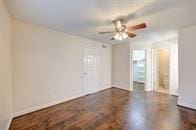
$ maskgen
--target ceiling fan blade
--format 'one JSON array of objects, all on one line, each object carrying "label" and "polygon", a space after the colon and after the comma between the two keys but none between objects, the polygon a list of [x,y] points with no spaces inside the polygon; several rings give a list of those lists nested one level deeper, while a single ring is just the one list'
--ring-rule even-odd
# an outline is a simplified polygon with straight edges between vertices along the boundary
[{"label": "ceiling fan blade", "polygon": [[104,32],[99,32],[99,34],[103,34],[110,33],[114,33],[114,31],[106,31]]},{"label": "ceiling fan blade", "polygon": [[130,38],[133,38],[137,35],[129,32],[126,32],[127,34]]},{"label": "ceiling fan blade", "polygon": [[115,38],[113,37],[109,40],[115,40]]},{"label": "ceiling fan blade", "polygon": [[147,23],[141,23],[143,24],[139,24],[134,26],[128,27],[128,30],[132,31],[133,30],[143,29],[147,27],[146,24]]}]

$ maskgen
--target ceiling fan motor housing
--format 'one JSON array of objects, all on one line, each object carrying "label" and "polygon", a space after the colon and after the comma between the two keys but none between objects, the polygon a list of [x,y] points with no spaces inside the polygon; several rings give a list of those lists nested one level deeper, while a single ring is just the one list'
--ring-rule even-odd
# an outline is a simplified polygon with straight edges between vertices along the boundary
[{"label": "ceiling fan motor housing", "polygon": [[114,20],[113,22],[115,26],[115,30],[118,32],[122,32],[125,31],[126,27],[124,20],[125,19],[121,19],[119,20]]}]

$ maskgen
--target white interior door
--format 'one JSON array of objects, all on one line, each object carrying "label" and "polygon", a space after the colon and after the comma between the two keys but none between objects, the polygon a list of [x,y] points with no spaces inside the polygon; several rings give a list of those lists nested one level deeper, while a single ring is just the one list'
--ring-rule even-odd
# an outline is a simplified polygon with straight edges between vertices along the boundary
[{"label": "white interior door", "polygon": [[94,49],[86,48],[84,51],[84,94],[88,94],[93,93],[99,90],[99,72],[100,62],[99,60],[100,58],[98,49]]}]

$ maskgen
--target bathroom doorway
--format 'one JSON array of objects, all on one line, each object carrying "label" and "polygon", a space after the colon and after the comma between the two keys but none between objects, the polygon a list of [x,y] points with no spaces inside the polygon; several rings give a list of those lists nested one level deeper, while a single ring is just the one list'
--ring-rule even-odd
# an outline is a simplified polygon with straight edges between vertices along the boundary
[{"label": "bathroom doorway", "polygon": [[155,76],[156,80],[155,91],[165,93],[169,93],[170,87],[169,89],[170,83],[169,85],[170,77],[170,49],[168,48],[158,48],[157,50],[156,48],[155,65],[156,63],[155,68],[156,66]]}]

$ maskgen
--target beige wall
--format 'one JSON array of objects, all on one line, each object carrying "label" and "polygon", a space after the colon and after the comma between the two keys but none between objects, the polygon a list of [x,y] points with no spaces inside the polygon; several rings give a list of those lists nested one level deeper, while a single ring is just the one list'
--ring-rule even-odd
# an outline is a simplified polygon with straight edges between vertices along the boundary
[{"label": "beige wall", "polygon": [[100,89],[107,88],[111,86],[111,48],[108,44],[106,48],[102,48],[103,43],[98,42],[70,35],[60,32],[37,26],[19,21],[14,21],[14,109],[15,115],[19,115],[41,107],[45,107],[44,103],[45,104],[55,103],[80,96],[83,94],[83,68],[84,48],[88,47],[93,48],[99,48],[101,53],[100,85]]},{"label": "beige wall", "polygon": [[180,30],[179,33],[179,97],[178,104],[184,106],[196,109],[196,94],[195,96],[196,88],[196,83],[195,85],[196,77],[196,36],[196,25],[194,26],[188,27]]},{"label": "beige wall", "polygon": [[2,130],[6,129],[6,128],[9,123],[10,118],[12,113],[12,46],[11,42],[12,36],[11,38],[12,30],[11,19],[2,0],[0,0],[0,130]]},{"label": "beige wall", "polygon": [[112,84],[113,86],[128,90],[130,90],[130,49],[129,44],[120,44],[118,45],[114,45],[112,48]]}]

